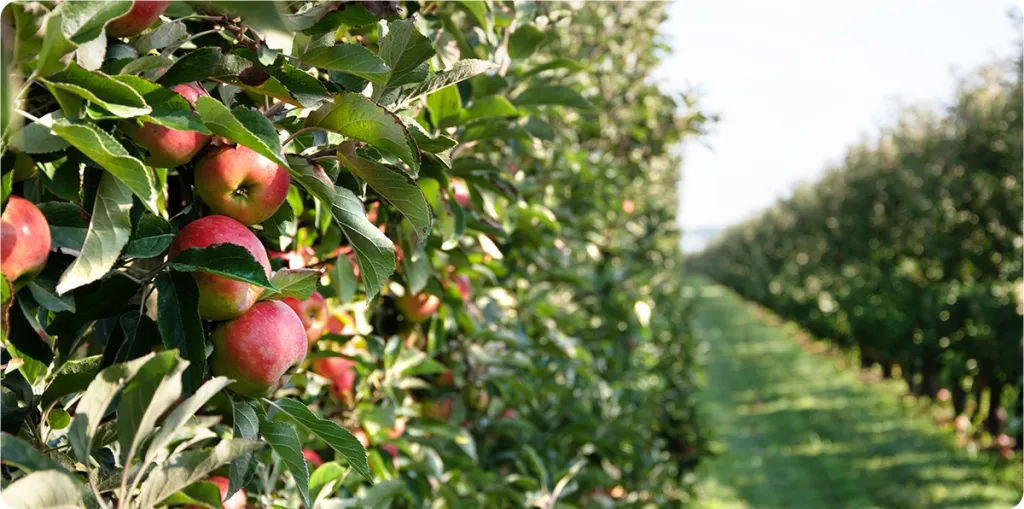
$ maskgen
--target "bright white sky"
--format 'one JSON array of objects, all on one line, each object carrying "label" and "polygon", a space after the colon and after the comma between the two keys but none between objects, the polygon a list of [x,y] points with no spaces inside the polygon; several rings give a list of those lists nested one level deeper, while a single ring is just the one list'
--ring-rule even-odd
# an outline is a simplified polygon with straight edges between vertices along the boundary
[{"label": "bright white sky", "polygon": [[[681,0],[670,6],[670,20],[662,27],[674,50],[655,77],[670,89],[699,91],[701,110],[721,115],[721,122],[701,141],[711,148],[690,142],[685,148],[681,220],[684,230],[724,227],[749,217],[791,191],[796,183],[818,177],[829,161],[839,161],[848,146],[892,120],[898,103],[940,105],[951,101],[956,85],[955,75],[991,61],[995,56],[1012,55],[1017,36],[1008,12],[1013,3],[991,0],[892,1],[876,0],[853,2],[721,0]],[[699,248],[705,241],[694,236],[684,241],[684,250]]]}]

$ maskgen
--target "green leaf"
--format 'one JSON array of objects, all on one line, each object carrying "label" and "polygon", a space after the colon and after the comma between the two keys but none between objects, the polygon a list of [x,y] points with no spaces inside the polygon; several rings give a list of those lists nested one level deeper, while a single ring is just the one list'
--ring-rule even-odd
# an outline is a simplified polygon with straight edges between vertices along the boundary
[{"label": "green leaf", "polygon": [[45,509],[77,508],[86,507],[91,508],[96,506],[95,500],[82,483],[69,474],[61,471],[53,470],[45,470],[28,474],[7,486],[2,495],[5,506],[11,509]]},{"label": "green leaf", "polygon": [[291,472],[303,504],[307,507],[313,507],[308,488],[309,480],[308,466],[301,450],[301,445],[294,428],[285,423],[264,421],[260,425],[260,433],[271,447],[282,459],[287,469]]},{"label": "green leaf", "polygon": [[141,56],[155,49],[161,49],[181,40],[188,36],[187,29],[184,23],[180,21],[171,21],[173,22],[163,24],[156,28],[137,37],[133,43]]},{"label": "green leaf", "polygon": [[[233,434],[235,438],[241,438],[255,441],[259,432],[259,421],[254,400],[248,399],[232,399],[233,411]],[[247,452],[232,461],[229,470],[229,485],[226,498],[231,496],[235,492],[247,485],[256,472],[257,465],[252,452]]]},{"label": "green leaf", "polygon": [[460,123],[467,123],[471,121],[484,118],[503,117],[510,117],[517,116],[519,112],[516,107],[503,96],[497,95],[493,95],[473,100],[469,107],[462,111],[460,117]]},{"label": "green leaf", "polygon": [[65,202],[54,201],[39,204],[38,207],[46,219],[50,227],[52,246],[63,247],[80,251],[84,242],[89,226],[88,215],[76,204]]},{"label": "green leaf", "polygon": [[340,163],[365,182],[403,214],[414,226],[419,239],[425,239],[430,232],[432,221],[432,215],[423,193],[412,177],[402,171],[382,165],[362,157],[356,153],[355,142],[345,142],[339,147],[338,156]]},{"label": "green leaf", "polygon": [[509,37],[508,48],[509,56],[514,60],[522,60],[532,55],[536,50],[546,39],[545,33],[532,25],[528,24],[519,26],[513,34]]},{"label": "green leaf", "polygon": [[44,409],[49,408],[60,399],[69,394],[84,391],[95,377],[101,367],[103,359],[102,354],[82,359],[69,360],[62,365],[42,396],[40,400],[40,407]]},{"label": "green leaf", "polygon": [[340,302],[344,303],[350,301],[356,292],[357,286],[357,281],[352,264],[349,262],[347,257],[339,257],[335,263],[331,273],[331,282],[335,290],[335,294]]},{"label": "green leaf", "polygon": [[548,86],[544,87],[532,87],[527,89],[520,94],[513,100],[513,104],[517,106],[534,106],[555,105],[571,107],[578,109],[589,110],[593,108],[592,104],[584,98],[577,92],[567,87],[559,86]]},{"label": "green leaf", "polygon": [[198,289],[193,277],[172,271],[160,274],[155,281],[158,292],[158,303],[157,324],[165,348],[178,350],[180,355],[190,363],[184,373],[183,394],[191,394],[201,382],[206,358],[206,340],[198,310]]},{"label": "green leaf", "polygon": [[195,131],[210,135],[210,132],[202,121],[189,102],[181,95],[171,90],[136,76],[118,75],[113,78],[131,87],[145,99],[146,103],[153,109],[150,114],[142,116],[139,120],[178,130]]},{"label": "green leaf", "polygon": [[195,108],[209,130],[215,134],[250,148],[283,167],[290,167],[282,154],[280,142],[275,127],[266,117],[256,111],[241,107],[231,111],[220,102],[210,97],[203,96],[198,99]]},{"label": "green leaf", "polygon": [[418,154],[406,129],[398,117],[362,95],[354,93],[347,93],[338,95],[333,104],[326,104],[318,110],[310,114],[306,121],[306,127],[319,127],[345,136],[363,141],[374,147],[392,154],[408,164],[415,171],[419,170]]},{"label": "green leaf", "polygon": [[[312,473],[310,477],[310,484],[309,489],[311,497],[315,500],[321,498],[321,491],[326,490],[332,490],[335,483],[341,480],[347,469],[338,462],[331,461],[323,464],[316,468]],[[323,496],[329,496],[331,491],[323,492]]]},{"label": "green leaf", "polygon": [[464,59],[455,63],[450,69],[433,74],[421,83],[411,84],[400,89],[399,98],[396,102],[400,105],[406,105],[419,98],[476,76],[495,68],[494,64],[487,61],[472,59]]},{"label": "green leaf", "polygon": [[149,355],[124,363],[114,365],[100,371],[96,377],[89,385],[85,393],[77,405],[74,418],[68,434],[69,441],[79,461],[88,464],[90,454],[92,450],[92,440],[101,420],[117,394],[155,354]]},{"label": "green leaf", "polygon": [[94,39],[80,45],[75,52],[75,60],[83,68],[89,71],[95,71],[101,68],[107,52],[107,38],[102,34]]},{"label": "green leaf", "polygon": [[405,123],[417,146],[421,151],[435,154],[444,152],[453,148],[458,145],[458,141],[443,135],[438,135],[432,138],[414,118],[402,117],[403,122]]},{"label": "green leaf", "polygon": [[378,84],[385,84],[391,71],[382,59],[360,44],[338,44],[333,46],[314,48],[304,53],[300,58],[303,63],[320,69],[341,72],[357,76]]},{"label": "green leaf", "polygon": [[403,349],[392,367],[393,371],[402,377],[408,377],[429,374],[434,374],[441,373],[447,370],[445,366],[429,357],[421,351],[409,349]]},{"label": "green leaf", "polygon": [[169,350],[161,353],[150,359],[139,371],[122,392],[117,412],[117,423],[122,465],[126,465],[134,456],[141,441],[149,436],[155,427],[158,419],[173,405],[177,402],[182,390],[181,375],[189,363],[178,359],[176,350]]},{"label": "green leaf", "polygon": [[74,313],[75,309],[75,303],[73,298],[69,295],[58,295],[56,291],[56,283],[50,280],[40,277],[36,277],[26,285],[35,300],[43,307],[54,312],[67,311]]},{"label": "green leaf", "polygon": [[81,44],[92,40],[101,35],[104,27],[108,21],[126,14],[131,9],[132,1],[109,1],[107,2],[70,2],[66,5],[61,4],[59,8],[62,18],[61,30],[64,37],[69,41],[76,44]]},{"label": "green leaf", "polygon": [[277,292],[266,292],[259,298],[264,299],[282,299],[291,297],[300,300],[307,300],[316,289],[319,278],[321,274],[321,270],[311,269],[281,269],[274,274],[270,282],[277,288]]},{"label": "green leaf", "polygon": [[408,489],[403,481],[395,479],[381,482],[367,490],[358,507],[367,509],[384,507],[388,506],[391,500],[408,492]]},{"label": "green leaf", "polygon": [[346,188],[336,185],[335,198],[331,211],[355,252],[368,302],[374,298],[395,269],[395,257],[394,244],[373,224],[366,217],[362,201]]},{"label": "green leaf", "polygon": [[37,154],[55,152],[67,148],[69,143],[51,132],[49,125],[62,116],[59,111],[54,111],[40,118],[40,122],[27,123],[23,128],[15,132],[11,138],[11,146],[22,152],[29,154]]},{"label": "green leaf", "polygon": [[334,200],[334,187],[331,180],[322,167],[313,163],[308,159],[301,157],[289,155],[287,158],[289,165],[291,176],[304,188],[311,194],[316,197],[328,207],[332,205]]},{"label": "green leaf", "polygon": [[61,119],[54,123],[52,127],[53,131],[67,141],[130,189],[151,212],[158,213],[156,184],[154,175],[140,160],[130,155],[121,144],[109,134],[97,128],[94,124],[77,122]]},{"label": "green leaf", "polygon": [[246,248],[238,245],[225,243],[213,245],[206,248],[194,248],[188,249],[178,254],[169,265],[172,269],[184,272],[201,272],[219,275],[245,282],[270,290],[276,290],[267,278],[263,267]]},{"label": "green leaf", "polygon": [[583,65],[574,60],[566,58],[556,58],[542,64],[532,67],[530,70],[523,74],[523,79],[538,74],[545,71],[557,69],[567,69],[571,72],[576,72],[584,69]]},{"label": "green leaf", "polygon": [[435,127],[440,128],[445,128],[454,126],[458,123],[462,110],[460,94],[456,86],[451,86],[441,89],[430,94],[427,98],[427,107],[430,113],[431,120]]},{"label": "green leaf", "polygon": [[148,55],[141,57],[126,64],[120,71],[121,75],[132,75],[147,71],[163,68],[167,68],[175,62],[167,57],[160,55]]},{"label": "green leaf", "polygon": [[211,481],[199,481],[175,493],[170,497],[164,501],[168,506],[185,506],[190,508],[201,507],[220,509],[224,508],[219,487]]},{"label": "green leaf", "polygon": [[277,408],[329,445],[353,468],[358,472],[368,481],[372,483],[373,479],[366,460],[366,453],[359,441],[349,431],[332,421],[320,418],[311,412],[307,406],[300,402],[290,399],[280,399],[271,403]]},{"label": "green leaf", "polygon": [[131,229],[130,214],[132,203],[132,196],[129,188],[109,173],[104,173],[101,178],[92,214],[90,225],[80,254],[61,277],[56,287],[57,293],[61,295],[69,291],[99,279],[108,273],[117,261],[121,250],[128,241]]},{"label": "green leaf", "polygon": [[382,90],[392,88],[409,83],[420,82],[427,78],[429,67],[427,63],[435,53],[430,40],[419,32],[413,19],[407,19],[392,22],[387,25],[388,33],[382,37],[380,44],[379,55],[392,71],[387,80]]},{"label": "green leaf", "polygon": [[204,80],[212,74],[221,60],[221,49],[216,47],[202,47],[187,54],[173,63],[157,81],[161,85],[168,87],[183,83]]},{"label": "green leaf", "polygon": [[137,498],[137,507],[153,507],[176,492],[196,482],[206,478],[209,474],[222,465],[243,454],[259,447],[259,443],[242,439],[221,440],[213,449],[191,450],[173,455],[167,461],[153,469],[147,477]]},{"label": "green leaf", "polygon": [[283,56],[278,56],[274,64],[265,67],[266,72],[283,86],[298,105],[307,108],[317,108],[329,97],[329,93],[316,78],[288,63]]},{"label": "green leaf", "polygon": [[[278,251],[284,251],[288,249],[294,240],[297,233],[298,224],[290,203],[286,200],[272,216],[261,224],[263,235],[270,243],[271,249]],[[295,164],[293,163],[291,168],[295,169]]]},{"label": "green leaf", "polygon": [[148,445],[143,466],[153,462],[162,449],[169,444],[175,432],[180,428],[210,399],[230,384],[232,380],[226,377],[214,377],[205,383],[189,397],[171,411],[163,421],[160,428],[153,436]]},{"label": "green leaf", "polygon": [[402,221],[400,243],[404,255],[403,259],[404,273],[408,290],[413,293],[418,293],[424,289],[429,279],[431,267],[429,260],[424,250],[425,243],[415,235],[415,230],[408,221]]},{"label": "green leaf", "polygon": [[122,255],[126,258],[149,258],[162,255],[168,250],[173,241],[175,233],[173,226],[162,217],[152,214],[146,214],[138,221],[135,230]]},{"label": "green leaf", "polygon": [[16,467],[26,473],[44,470],[54,470],[62,472],[67,472],[65,468],[46,455],[38,451],[22,439],[3,432],[0,436],[0,448],[3,452],[2,462]]},{"label": "green leaf", "polygon": [[68,65],[66,69],[47,78],[40,80],[48,85],[74,94],[102,107],[115,116],[127,118],[148,114],[151,110],[141,95],[129,86],[101,73],[86,70],[73,62]]}]

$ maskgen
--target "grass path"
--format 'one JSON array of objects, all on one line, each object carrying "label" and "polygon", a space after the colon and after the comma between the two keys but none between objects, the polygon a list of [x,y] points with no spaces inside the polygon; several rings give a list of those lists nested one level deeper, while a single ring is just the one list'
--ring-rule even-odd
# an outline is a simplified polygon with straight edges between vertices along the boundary
[{"label": "grass path", "polygon": [[972,457],[955,446],[955,437],[937,427],[929,413],[905,406],[896,383],[861,383],[855,369],[837,367],[838,359],[802,349],[794,326],[771,324],[758,310],[717,286],[704,286],[696,317],[697,337],[701,341],[708,379],[702,398],[706,415],[721,451],[700,469],[700,506],[710,509],[889,509],[1013,508],[1021,499],[1020,469],[1001,464],[989,457]]}]

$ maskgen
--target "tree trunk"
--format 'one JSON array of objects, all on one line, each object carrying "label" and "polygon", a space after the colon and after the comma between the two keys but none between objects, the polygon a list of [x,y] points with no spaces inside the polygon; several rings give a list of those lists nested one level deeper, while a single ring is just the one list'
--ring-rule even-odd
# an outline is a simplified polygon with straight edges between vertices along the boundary
[{"label": "tree trunk", "polygon": [[965,412],[967,393],[963,388],[962,380],[958,377],[954,379],[952,386],[951,395],[952,402],[954,409],[954,415],[958,416],[963,414]]},{"label": "tree trunk", "polygon": [[882,373],[883,377],[887,379],[891,379],[893,372],[893,366],[892,362],[882,362]]},{"label": "tree trunk", "polygon": [[919,388],[919,394],[935,400],[940,384],[940,379],[939,374],[941,367],[937,349],[931,347],[926,345],[922,350],[921,361],[921,384]]}]

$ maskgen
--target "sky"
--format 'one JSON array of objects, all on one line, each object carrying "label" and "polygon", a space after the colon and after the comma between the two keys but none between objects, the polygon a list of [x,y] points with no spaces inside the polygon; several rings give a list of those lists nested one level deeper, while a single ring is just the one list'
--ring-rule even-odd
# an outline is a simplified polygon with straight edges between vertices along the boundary
[{"label": "sky", "polygon": [[716,230],[746,219],[783,197],[802,181],[814,181],[829,163],[840,160],[848,147],[893,121],[899,104],[943,106],[953,99],[958,75],[1013,53],[1018,36],[1008,13],[1014,3],[991,0],[968,0],[827,2],[788,0],[678,0],[669,7],[670,19],[662,28],[672,50],[654,76],[669,90],[696,92],[702,111],[721,116],[710,135],[685,145],[681,205],[684,251],[699,249],[707,241],[701,231]]}]

